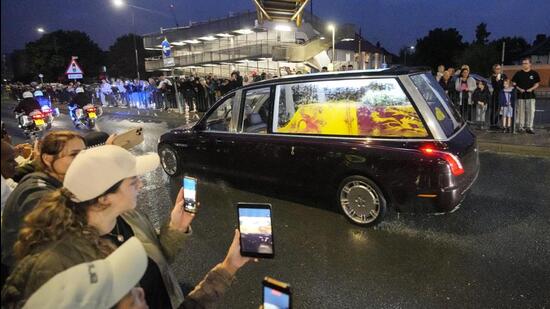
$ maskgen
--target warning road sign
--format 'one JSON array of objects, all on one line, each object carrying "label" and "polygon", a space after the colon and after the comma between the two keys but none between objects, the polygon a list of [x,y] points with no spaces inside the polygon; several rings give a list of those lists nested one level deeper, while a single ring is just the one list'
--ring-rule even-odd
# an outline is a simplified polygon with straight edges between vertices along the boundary
[{"label": "warning road sign", "polygon": [[77,60],[73,57],[65,73],[66,75],[73,74],[78,74],[82,75],[84,74],[82,70],[76,61]]}]

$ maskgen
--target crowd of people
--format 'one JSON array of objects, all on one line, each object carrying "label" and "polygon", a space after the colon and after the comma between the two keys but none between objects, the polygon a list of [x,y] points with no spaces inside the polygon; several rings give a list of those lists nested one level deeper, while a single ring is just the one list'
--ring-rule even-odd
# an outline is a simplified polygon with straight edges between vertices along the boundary
[{"label": "crowd of people", "polygon": [[92,132],[84,136],[75,131],[50,131],[33,145],[12,145],[10,136],[2,129],[2,221],[1,226],[2,308],[41,308],[49,304],[61,308],[207,308],[219,301],[232,283],[237,271],[251,259],[240,255],[239,231],[235,230],[226,258],[209,271],[204,278],[188,295],[184,295],[182,289],[169,264],[184,249],[185,240],[192,236],[191,224],[196,214],[183,211],[184,191],[180,190],[168,220],[157,230],[145,215],[136,209],[137,197],[143,185],[139,177],[159,167],[159,156],[154,153],[138,156],[113,143],[115,136],[100,132]]},{"label": "crowd of people", "polygon": [[483,129],[487,128],[487,123],[491,129],[498,129],[504,132],[513,132],[512,123],[516,124],[516,132],[534,134],[535,96],[535,90],[539,87],[540,77],[538,73],[531,68],[531,62],[529,58],[524,58],[521,63],[523,69],[515,73],[513,77],[509,77],[502,72],[502,66],[498,64],[493,65],[489,81],[477,75],[472,75],[468,65],[462,65],[459,71],[451,67],[446,69],[443,65],[439,66],[435,75],[437,80],[456,108],[461,114],[464,120]]},{"label": "crowd of people", "polygon": [[[203,113],[222,96],[233,89],[258,81],[278,77],[265,73],[241,76],[240,72],[234,70],[229,78],[219,78],[211,73],[204,77],[186,76],[167,77],[162,76],[145,80],[115,78],[101,79],[99,84],[84,85],[79,82],[70,82],[66,84],[43,84],[31,83],[31,85],[13,84],[8,87],[9,92],[14,99],[23,100],[25,92],[39,90],[54,103],[71,103],[79,91],[85,93],[80,100],[104,106],[113,106],[163,110],[180,108],[178,101],[188,111]],[[512,128],[511,123],[515,122],[518,132],[534,133],[533,123],[535,110],[535,91],[538,87],[540,80],[538,73],[531,69],[530,59],[525,57],[522,61],[522,70],[510,77],[503,73],[500,63],[493,65],[491,76],[486,79],[476,74],[472,74],[468,65],[462,65],[458,71],[454,67],[445,68],[442,64],[438,67],[435,77],[465,121],[482,129],[488,128],[511,132]],[[355,70],[352,65],[341,66],[341,71]],[[286,74],[302,74],[302,72],[287,69]],[[321,72],[327,72],[327,68],[323,67]]]},{"label": "crowd of people", "polygon": [[265,73],[249,76],[241,76],[240,72],[234,71],[229,78],[219,78],[212,74],[203,77],[185,76],[168,77],[162,76],[149,78],[145,80],[117,78],[102,78],[99,83],[86,85],[77,81],[64,84],[55,83],[41,84],[34,82],[28,85],[20,83],[9,84],[6,89],[12,99],[20,101],[24,99],[25,92],[40,90],[54,103],[65,104],[70,104],[80,91],[86,94],[88,103],[114,107],[129,107],[133,108],[165,110],[178,108],[178,100],[190,111],[205,112],[217,99],[234,89],[255,81],[263,80],[272,77]]}]

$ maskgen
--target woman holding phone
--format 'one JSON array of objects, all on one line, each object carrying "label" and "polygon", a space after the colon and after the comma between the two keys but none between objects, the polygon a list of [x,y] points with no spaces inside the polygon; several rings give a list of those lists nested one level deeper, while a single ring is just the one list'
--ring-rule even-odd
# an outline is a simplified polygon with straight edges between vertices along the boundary
[{"label": "woman holding phone", "polygon": [[[136,157],[120,146],[106,145],[82,151],[73,161],[64,178],[63,187],[46,196],[25,219],[25,223],[15,247],[16,256],[19,261],[2,292],[2,304],[16,304],[22,302],[54,275],[74,265],[106,257],[112,250],[135,235],[144,245],[148,258],[147,270],[139,283],[145,292],[145,297],[150,308],[207,307],[218,301],[230,285],[235,273],[250,259],[240,256],[239,235],[237,230],[226,258],[209,272],[201,283],[185,298],[169,264],[175,257],[189,233],[194,214],[183,211],[184,192],[180,190],[168,222],[162,226],[159,234],[145,215],[135,210],[138,194],[142,187],[142,181],[137,177],[158,168],[159,160],[157,153]],[[93,168],[101,165],[102,169]],[[82,175],[87,175],[84,181]]]}]

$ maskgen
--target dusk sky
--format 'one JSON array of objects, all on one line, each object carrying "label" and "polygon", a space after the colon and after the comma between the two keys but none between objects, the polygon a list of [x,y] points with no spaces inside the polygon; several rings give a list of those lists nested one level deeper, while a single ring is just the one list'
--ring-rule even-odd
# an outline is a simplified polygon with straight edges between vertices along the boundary
[{"label": "dusk sky", "polygon": [[[456,27],[467,41],[473,40],[476,25],[486,21],[492,39],[508,36],[523,36],[530,44],[538,33],[550,34],[550,0],[463,0],[459,1],[405,0],[313,0],[314,13],[328,21],[333,21],[337,24],[348,22],[362,28],[363,36],[374,44],[378,41],[391,52],[397,53],[400,47],[414,44],[417,38],[422,37],[435,27]],[[131,15],[128,9],[115,9],[109,0],[1,0],[2,53],[10,52],[14,49],[23,48],[25,43],[38,39],[40,35],[35,29],[40,26],[50,32],[60,29],[85,31],[102,49],[107,49],[118,36],[132,32]],[[170,13],[169,5],[174,2],[176,9],[176,15],[180,25],[188,24],[190,20],[199,21],[225,16],[230,12],[254,10],[253,0],[202,0],[198,1],[180,0],[127,0],[129,4],[163,12],[165,16],[157,14],[136,10],[136,27],[139,34],[158,32],[160,27],[172,27],[176,24]]]}]

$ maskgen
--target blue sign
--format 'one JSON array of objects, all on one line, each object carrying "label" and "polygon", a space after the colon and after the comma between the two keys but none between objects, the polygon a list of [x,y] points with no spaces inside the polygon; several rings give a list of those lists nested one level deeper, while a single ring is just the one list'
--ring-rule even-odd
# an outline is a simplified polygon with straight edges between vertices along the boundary
[{"label": "blue sign", "polygon": [[166,58],[172,57],[171,56],[171,46],[167,39],[165,38],[162,42],[161,44],[162,48],[163,57]]}]

